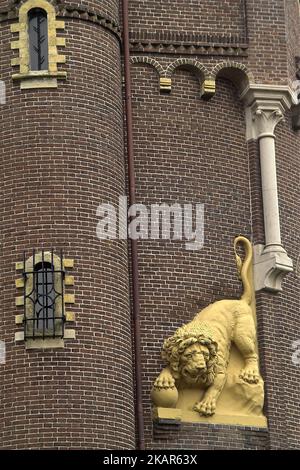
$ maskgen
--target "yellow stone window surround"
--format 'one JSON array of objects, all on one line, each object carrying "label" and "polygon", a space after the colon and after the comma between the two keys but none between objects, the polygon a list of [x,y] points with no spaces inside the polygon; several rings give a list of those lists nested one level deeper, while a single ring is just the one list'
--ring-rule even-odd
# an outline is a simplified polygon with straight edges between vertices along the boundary
[{"label": "yellow stone window surround", "polygon": [[[65,47],[65,38],[57,37],[57,30],[62,30],[65,26],[64,21],[56,21],[55,7],[45,0],[28,0],[19,8],[19,22],[11,25],[11,33],[19,33],[19,40],[15,40],[11,42],[11,50],[19,50],[19,57],[14,58],[10,61],[12,66],[19,66],[19,72],[12,75],[13,80],[21,80],[21,89],[38,88],[57,88],[57,79],[65,79],[68,74],[64,71],[58,70],[58,64],[66,62],[65,56],[57,53],[57,47]],[[28,23],[28,12],[35,8],[39,8],[43,10],[47,13],[48,31],[48,70],[42,70],[34,71],[30,70],[30,55],[29,46]]]},{"label": "yellow stone window surround", "polygon": [[[67,274],[65,270],[74,268],[74,259],[63,258],[63,269],[65,273],[64,278],[64,284],[63,291],[59,279],[55,280],[55,291],[62,294],[55,302],[55,309],[57,317],[55,328],[56,332],[61,328],[60,324],[61,320],[60,318],[62,311],[62,302],[64,302],[65,321],[64,334],[62,338],[57,337],[53,338],[49,337],[39,338],[39,333],[36,332],[36,339],[25,339],[26,349],[37,349],[60,348],[64,348],[64,340],[74,340],[76,336],[75,329],[70,328],[70,324],[75,323],[75,316],[74,312],[70,311],[75,302],[75,293],[65,293],[65,287],[71,287],[75,285],[74,276]],[[16,270],[19,271],[33,272],[35,266],[42,262],[53,263],[55,271],[59,271],[61,267],[61,261],[59,257],[53,253],[45,251],[43,255],[41,252],[35,254],[34,261],[32,256],[26,260],[25,265],[24,262],[16,262]],[[18,327],[22,326],[22,331],[18,330],[15,334],[15,339],[16,343],[23,342],[25,338],[24,323],[24,313],[18,313],[15,317],[15,322]],[[29,273],[26,285],[26,295],[33,291],[33,275]],[[34,317],[34,310],[33,305],[29,302],[26,306],[26,315],[29,320]],[[24,294],[17,296],[15,301],[16,307],[22,307],[24,310]],[[20,277],[15,281],[16,288],[24,290],[24,278]]]}]

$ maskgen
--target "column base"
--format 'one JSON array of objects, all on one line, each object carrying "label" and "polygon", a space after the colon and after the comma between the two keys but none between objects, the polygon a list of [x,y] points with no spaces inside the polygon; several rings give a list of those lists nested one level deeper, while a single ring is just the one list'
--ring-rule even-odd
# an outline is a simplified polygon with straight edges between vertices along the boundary
[{"label": "column base", "polygon": [[293,271],[293,261],[288,256],[282,246],[272,246],[256,245],[254,248],[254,281],[255,291],[265,290],[274,292],[278,292],[282,291],[282,286],[281,286],[284,276]]}]

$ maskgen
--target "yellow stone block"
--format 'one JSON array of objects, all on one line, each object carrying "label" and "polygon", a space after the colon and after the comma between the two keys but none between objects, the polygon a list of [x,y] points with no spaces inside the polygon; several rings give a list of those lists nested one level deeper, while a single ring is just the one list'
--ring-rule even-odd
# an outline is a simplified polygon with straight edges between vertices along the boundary
[{"label": "yellow stone block", "polygon": [[24,280],[23,278],[19,278],[15,280],[15,284],[17,288],[20,288],[24,287]]},{"label": "yellow stone block", "polygon": [[74,284],[74,276],[68,275],[65,276],[65,281],[64,281],[66,286],[73,286]]},{"label": "yellow stone block", "polygon": [[160,89],[161,91],[170,92],[171,90],[172,82],[171,78],[161,77],[160,80]]},{"label": "yellow stone block", "polygon": [[75,313],[73,312],[66,312],[66,321],[69,322],[74,322],[75,320]]},{"label": "yellow stone block", "polygon": [[16,66],[20,65],[20,61],[19,57],[17,57],[12,59],[11,60],[11,66]]},{"label": "yellow stone block", "polygon": [[202,99],[207,100],[211,99],[214,95],[216,91],[216,84],[215,80],[211,79],[208,79],[203,82],[201,87],[200,94]]},{"label": "yellow stone block", "polygon": [[22,314],[18,314],[20,315],[16,315],[15,318],[15,323],[18,324],[22,324],[24,319],[24,315]]},{"label": "yellow stone block", "polygon": [[15,340],[16,342],[23,341],[24,341],[24,332],[22,331],[23,332],[19,331],[21,332],[16,332],[15,335]]},{"label": "yellow stone block", "polygon": [[73,294],[65,294],[64,299],[65,303],[70,304],[74,304],[75,302],[75,295]]},{"label": "yellow stone block", "polygon": [[63,48],[66,44],[66,39],[61,37],[57,37],[56,40],[56,45],[58,46],[62,46]]},{"label": "yellow stone block", "polygon": [[16,306],[23,306],[24,304],[24,298],[23,296],[19,296],[17,297],[16,298]]},{"label": "yellow stone block", "polygon": [[53,74],[57,72],[57,63],[55,62],[49,62],[49,71],[52,75]]},{"label": "yellow stone block", "polygon": [[11,49],[15,50],[16,49],[20,49],[20,41],[12,41],[11,44]]},{"label": "yellow stone block", "polygon": [[73,268],[74,266],[74,259],[64,259],[63,263],[65,268]]},{"label": "yellow stone block", "polygon": [[60,21],[56,21],[55,24],[56,29],[64,29],[65,27],[65,21],[59,20]]},{"label": "yellow stone block", "polygon": [[64,332],[64,339],[75,339],[76,337],[76,333],[74,329],[66,329]]},{"label": "yellow stone block", "polygon": [[20,31],[20,27],[19,23],[13,23],[15,24],[11,24],[10,29],[12,33],[18,32]]},{"label": "yellow stone block", "polygon": [[23,270],[24,268],[24,263],[22,262],[16,262],[15,265],[15,269],[18,270]]},{"label": "yellow stone block", "polygon": [[59,63],[65,63],[66,61],[66,56],[64,55],[57,55],[55,59],[54,57],[54,61],[56,58],[56,62]]}]

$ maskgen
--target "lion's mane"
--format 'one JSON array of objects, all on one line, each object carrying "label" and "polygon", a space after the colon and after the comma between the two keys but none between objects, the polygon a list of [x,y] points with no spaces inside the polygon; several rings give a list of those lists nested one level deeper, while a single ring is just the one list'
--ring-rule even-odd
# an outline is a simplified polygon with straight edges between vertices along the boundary
[{"label": "lion's mane", "polygon": [[207,374],[205,382],[205,385],[209,386],[214,382],[217,362],[217,354],[218,344],[213,340],[213,335],[209,327],[205,322],[193,321],[192,322],[177,329],[174,335],[165,340],[164,343],[162,353],[162,357],[168,364],[172,371],[172,373],[175,379],[180,379],[180,360],[181,356],[186,349],[193,344],[198,343],[207,347],[209,351],[210,355],[206,365],[207,365]]}]

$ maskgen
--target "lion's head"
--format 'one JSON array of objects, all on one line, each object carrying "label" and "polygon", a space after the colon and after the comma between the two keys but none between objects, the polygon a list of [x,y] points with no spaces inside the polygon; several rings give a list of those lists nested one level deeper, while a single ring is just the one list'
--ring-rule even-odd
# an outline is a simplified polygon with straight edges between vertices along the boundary
[{"label": "lion's head", "polygon": [[172,371],[173,376],[177,379],[181,378],[188,384],[198,384],[208,386],[214,382],[215,374],[215,369],[217,362],[217,343],[213,340],[213,336],[208,326],[203,323],[197,322],[193,322],[178,329],[173,336],[165,340],[162,353],[163,360],[166,360]]}]

